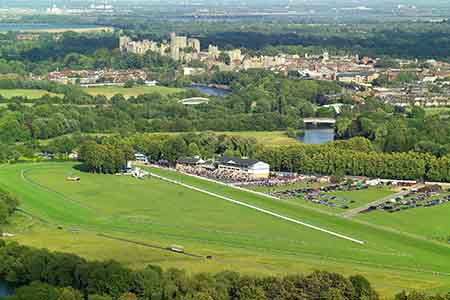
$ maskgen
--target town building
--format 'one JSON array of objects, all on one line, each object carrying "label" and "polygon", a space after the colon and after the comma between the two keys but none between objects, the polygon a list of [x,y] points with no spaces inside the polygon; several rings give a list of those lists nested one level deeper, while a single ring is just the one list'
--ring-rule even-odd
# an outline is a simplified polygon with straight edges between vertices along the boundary
[{"label": "town building", "polygon": [[[123,85],[128,81],[141,81],[146,82],[147,76],[144,70],[136,69],[117,70],[111,69],[101,69],[97,70],[67,70],[50,72],[44,79],[57,82],[64,84],[78,84],[84,86],[100,86],[115,85],[119,86]],[[148,82],[151,84],[155,84],[155,82]]]},{"label": "town building", "polygon": [[359,72],[344,72],[336,74],[336,79],[339,81],[347,83],[369,84],[370,83],[379,77],[379,74],[375,72],[361,71]]}]

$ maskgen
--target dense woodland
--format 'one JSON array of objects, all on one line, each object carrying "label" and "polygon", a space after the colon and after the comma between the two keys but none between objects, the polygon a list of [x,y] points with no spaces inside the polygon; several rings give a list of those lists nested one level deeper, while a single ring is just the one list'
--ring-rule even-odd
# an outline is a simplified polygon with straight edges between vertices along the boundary
[{"label": "dense woodland", "polygon": [[6,191],[0,188],[0,234],[1,232],[1,225],[7,223],[8,219],[9,216],[12,215],[19,203],[18,199],[13,195]]},{"label": "dense woodland", "polygon": [[373,142],[375,149],[384,152],[405,152],[412,151],[420,153],[429,153],[439,157],[450,154],[450,114],[427,114],[425,110],[419,107],[415,107],[407,111],[403,108],[395,107],[381,103],[375,100],[366,99],[365,103],[358,106],[358,111],[345,111],[338,117],[335,130],[338,139],[345,139],[358,136],[367,138]]}]

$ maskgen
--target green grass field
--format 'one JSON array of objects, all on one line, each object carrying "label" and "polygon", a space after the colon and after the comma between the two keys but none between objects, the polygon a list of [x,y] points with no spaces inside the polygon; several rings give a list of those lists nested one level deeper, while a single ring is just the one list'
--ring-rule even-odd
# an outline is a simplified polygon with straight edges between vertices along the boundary
[{"label": "green grass field", "polygon": [[380,211],[376,211],[365,214],[358,215],[358,219],[379,225],[399,230],[426,238],[429,238],[444,242],[448,242],[450,239],[450,203],[446,203],[438,206],[411,209],[399,212],[391,213]]},{"label": "green grass field", "polygon": [[244,137],[254,138],[260,143],[266,145],[278,146],[295,145],[299,143],[299,141],[293,138],[288,137],[285,131],[243,131],[239,132],[222,132],[225,134],[230,135],[234,135]]},{"label": "green grass field", "polygon": [[[45,163],[39,164],[0,165],[0,186],[16,194],[21,199],[21,208],[34,216],[45,220],[48,224],[23,216],[18,217],[8,229],[17,234],[16,239],[24,244],[56,250],[73,252],[91,259],[115,259],[133,267],[141,267],[148,263],[157,263],[164,267],[181,267],[193,272],[229,269],[255,274],[279,274],[308,272],[315,269],[323,269],[349,274],[359,273],[368,277],[383,295],[389,296],[402,289],[416,288],[431,291],[447,291],[450,287],[450,249],[447,245],[409,236],[297,206],[291,203],[278,201],[164,170],[151,169],[156,173],[226,196],[365,241],[364,245],[357,244],[258,212],[217,198],[154,178],[139,180],[127,176],[99,175],[80,172],[70,163]],[[165,247],[171,244],[182,244],[189,253],[214,256],[212,260],[197,259],[165,251],[102,238],[96,233],[103,233]],[[65,179],[68,174],[76,174],[81,177],[81,182],[70,182]]]},{"label": "green grass field", "polygon": [[[290,138],[282,131],[253,131],[231,132],[216,132],[215,130],[214,134],[218,135],[223,134],[231,136],[250,137],[255,138],[257,142],[266,146],[270,146],[277,147],[281,145],[295,145],[299,143],[296,139]],[[148,135],[152,135],[156,136],[161,135],[167,135],[186,134],[189,132],[183,132],[179,133],[175,132],[158,132],[154,133],[147,133]],[[84,133],[85,135],[89,135],[95,137],[107,136],[112,134],[104,133],[91,133],[93,134]],[[39,140],[40,145],[46,145],[54,139],[46,139],[44,140]],[[64,136],[71,136],[68,134]]]},{"label": "green grass field", "polygon": [[180,88],[172,88],[160,86],[135,86],[131,88],[126,88],[118,86],[110,87],[106,86],[104,87],[95,87],[83,88],[84,91],[89,94],[94,96],[97,95],[103,95],[109,98],[117,94],[122,94],[126,98],[133,96],[138,96],[143,94],[152,93],[159,93],[165,95],[175,94],[184,90]]},{"label": "green grass field", "polygon": [[433,115],[444,114],[448,114],[450,111],[450,107],[428,107],[430,108],[425,108],[425,111],[427,115]]},{"label": "green grass field", "polygon": [[[213,133],[219,135],[223,134],[225,135],[242,137],[249,138],[254,138],[259,143],[268,146],[278,147],[279,146],[295,145],[299,143],[299,141],[293,138],[288,137],[285,131],[214,131]],[[150,135],[167,135],[186,134],[186,132],[160,132],[162,133],[156,132],[158,133],[147,133]]]},{"label": "green grass field", "polygon": [[7,99],[12,99],[10,98],[20,96],[25,97],[31,99],[36,99],[41,97],[47,94],[54,96],[58,96],[60,95],[56,94],[43,90],[33,89],[0,89],[0,95]]}]

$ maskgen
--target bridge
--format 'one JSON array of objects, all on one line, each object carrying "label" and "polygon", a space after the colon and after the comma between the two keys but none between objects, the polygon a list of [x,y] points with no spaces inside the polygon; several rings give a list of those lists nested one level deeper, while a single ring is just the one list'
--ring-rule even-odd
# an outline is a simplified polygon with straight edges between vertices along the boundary
[{"label": "bridge", "polygon": [[303,120],[305,124],[315,124],[313,125],[322,124],[335,124],[336,122],[336,120],[332,118],[304,118]]},{"label": "bridge", "polygon": [[192,98],[187,98],[179,100],[178,102],[185,105],[192,105],[207,104],[210,100],[211,99],[200,97],[190,97]]}]

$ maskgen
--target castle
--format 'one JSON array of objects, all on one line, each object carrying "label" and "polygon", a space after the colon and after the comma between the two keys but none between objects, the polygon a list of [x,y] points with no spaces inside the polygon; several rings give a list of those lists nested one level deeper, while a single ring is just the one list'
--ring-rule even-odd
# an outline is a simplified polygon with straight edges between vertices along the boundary
[{"label": "castle", "polygon": [[172,59],[179,61],[191,61],[195,59],[198,59],[201,51],[199,40],[194,38],[188,38],[185,36],[178,36],[173,31],[170,35],[170,40],[168,43],[164,41],[160,43],[148,40],[134,41],[129,36],[124,36],[120,37],[120,51],[142,55],[149,51],[156,52],[164,56],[170,55]]}]

